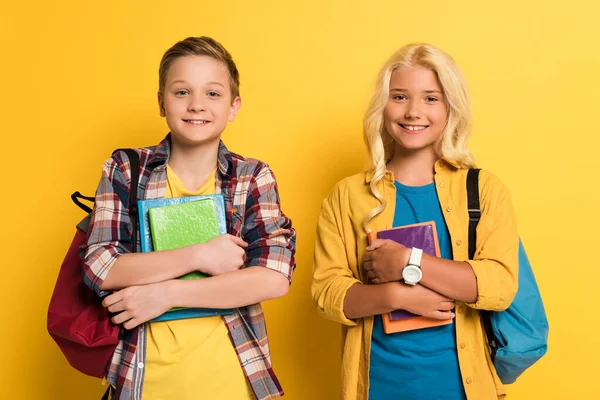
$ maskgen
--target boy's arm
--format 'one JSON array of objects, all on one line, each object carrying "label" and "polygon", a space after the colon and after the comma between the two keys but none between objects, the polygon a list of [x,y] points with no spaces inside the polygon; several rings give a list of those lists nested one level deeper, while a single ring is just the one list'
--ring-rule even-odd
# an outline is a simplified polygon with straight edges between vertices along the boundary
[{"label": "boy's arm", "polygon": [[296,232],[291,221],[281,210],[277,185],[274,174],[266,164],[260,164],[260,169],[253,175],[249,186],[245,208],[244,220],[242,222],[241,235],[248,244],[247,251],[248,267],[263,267],[270,271],[274,271],[284,276],[290,285],[295,267],[295,261],[294,256],[295,252]]},{"label": "boy's arm", "polygon": [[131,329],[160,315],[174,307],[229,308],[236,308],[283,296],[288,292],[289,283],[286,277],[279,273],[262,267],[251,267],[212,277],[195,280],[173,280],[147,285],[129,287],[112,294],[104,299],[103,304],[112,313],[116,314],[112,319],[115,324],[122,324],[127,329]]},{"label": "boy's arm", "polygon": [[244,241],[230,235],[223,235],[204,244],[189,246],[185,248],[161,252],[143,253],[132,253],[132,224],[127,208],[130,182],[128,170],[122,166],[127,162],[119,159],[123,154],[117,153],[105,162],[95,198],[95,206],[91,218],[83,262],[84,278],[85,283],[102,297],[107,294],[106,290],[115,290],[134,285],[144,285],[173,279],[193,271],[200,271],[211,275],[215,275],[237,269],[244,264]]}]

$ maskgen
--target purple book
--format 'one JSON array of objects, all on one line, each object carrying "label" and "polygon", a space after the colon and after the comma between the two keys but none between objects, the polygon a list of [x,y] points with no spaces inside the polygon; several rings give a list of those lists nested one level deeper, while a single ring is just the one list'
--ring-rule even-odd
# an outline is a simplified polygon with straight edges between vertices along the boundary
[{"label": "purple book", "polygon": [[[437,233],[434,220],[424,223],[409,225],[377,232],[377,238],[382,239],[389,239],[401,244],[406,247],[410,248],[414,247],[423,249],[424,253],[434,256],[439,256],[439,245],[437,239]],[[405,310],[395,310],[390,313],[390,320],[400,320],[418,316]],[[372,241],[373,235],[368,238]]]}]

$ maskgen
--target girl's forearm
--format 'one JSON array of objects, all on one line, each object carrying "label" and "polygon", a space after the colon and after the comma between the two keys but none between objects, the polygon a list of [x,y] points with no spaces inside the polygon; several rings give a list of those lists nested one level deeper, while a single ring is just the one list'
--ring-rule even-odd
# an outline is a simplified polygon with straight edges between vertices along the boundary
[{"label": "girl's forearm", "polygon": [[478,295],[477,282],[475,275],[471,267],[468,263],[449,260],[423,254],[421,265],[423,276],[419,283],[428,288],[452,299],[471,303],[476,301]]}]

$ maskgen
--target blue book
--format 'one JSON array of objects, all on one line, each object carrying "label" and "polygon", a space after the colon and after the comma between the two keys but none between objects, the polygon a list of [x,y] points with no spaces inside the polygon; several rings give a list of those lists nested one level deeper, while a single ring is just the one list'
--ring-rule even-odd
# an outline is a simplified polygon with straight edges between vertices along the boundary
[{"label": "blue book", "polygon": [[[156,238],[153,239],[152,233],[153,229],[158,230],[160,221],[156,215],[162,216],[167,211],[167,216],[173,210],[191,208],[185,205],[196,206],[188,203],[196,202],[201,203],[205,214],[207,207],[213,208],[216,215],[208,221],[211,226],[207,228],[211,237],[227,233],[226,226],[224,199],[222,195],[204,195],[175,198],[168,198],[145,200],[138,201],[138,216],[140,227],[141,252],[150,252],[155,250]],[[231,314],[233,313],[233,309],[184,308],[179,307],[168,311],[162,315],[149,322],[167,321],[171,320]],[[182,276],[181,279],[199,279],[206,276],[198,271]],[[161,249],[174,248],[178,245],[170,245]],[[164,232],[168,232],[168,229],[161,229],[161,235],[164,236]],[[192,244],[181,242],[181,246]],[[197,243],[207,241],[206,237]],[[154,214],[154,221],[151,215]],[[177,210],[174,214],[178,214]],[[154,222],[154,229],[152,223]]]}]

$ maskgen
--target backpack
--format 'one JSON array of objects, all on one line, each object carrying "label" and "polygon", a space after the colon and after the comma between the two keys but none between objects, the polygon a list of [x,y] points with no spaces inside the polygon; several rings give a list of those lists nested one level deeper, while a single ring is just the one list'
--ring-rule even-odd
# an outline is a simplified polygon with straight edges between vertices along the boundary
[{"label": "backpack", "polygon": [[[519,261],[518,290],[514,299],[508,309],[499,312],[489,311],[481,311],[481,316],[491,353],[491,357],[500,380],[505,384],[514,383],[516,379],[546,353],[549,327],[540,293],[530,264],[523,245],[519,238]],[[481,215],[478,184],[479,169],[469,169],[467,177],[467,185],[469,220],[469,259],[473,259],[476,247],[476,228]]]},{"label": "backpack", "polygon": [[[100,297],[84,283],[83,272],[83,261],[79,251],[81,246],[86,245],[87,233],[91,217],[92,209],[79,200],[94,202],[94,197],[88,197],[76,192],[71,195],[73,202],[89,214],[77,226],[76,232],[61,266],[49,305],[47,317],[47,329],[72,367],[87,375],[100,378],[105,377],[109,363],[119,342],[120,326],[112,323],[111,316],[106,308],[102,306]],[[131,169],[131,188],[138,188],[140,165],[138,154],[132,149],[117,149],[114,153],[121,150],[125,151],[129,158]],[[137,238],[137,190],[130,190],[129,201],[129,213],[133,228],[133,237]],[[134,244],[133,251],[137,250]]]}]

